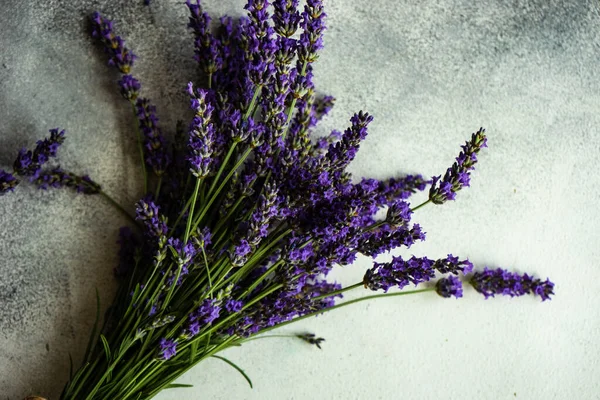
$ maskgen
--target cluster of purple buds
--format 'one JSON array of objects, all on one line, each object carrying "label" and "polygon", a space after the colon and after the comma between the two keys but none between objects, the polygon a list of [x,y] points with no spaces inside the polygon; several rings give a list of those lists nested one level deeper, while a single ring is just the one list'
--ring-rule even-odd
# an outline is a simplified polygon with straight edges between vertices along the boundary
[{"label": "cluster of purple buds", "polygon": [[37,142],[36,147],[33,152],[24,148],[20,151],[18,156],[13,165],[16,175],[31,177],[30,180],[35,180],[38,176],[41,170],[41,167],[51,158],[56,156],[58,149],[65,139],[65,131],[57,129],[50,129],[50,137]]},{"label": "cluster of purple buds", "polygon": [[19,182],[13,175],[3,170],[0,170],[0,196],[13,191],[18,184]]},{"label": "cluster of purple buds", "polygon": [[410,204],[404,201],[399,201],[390,205],[387,211],[386,219],[386,223],[393,225],[402,225],[406,224],[410,221],[412,213],[410,206]]},{"label": "cluster of purple buds", "polygon": [[477,155],[482,148],[487,146],[487,139],[485,134],[485,130],[482,128],[473,134],[471,140],[461,147],[463,150],[456,159],[456,161],[446,172],[442,180],[439,176],[432,178],[432,184],[429,194],[429,199],[435,204],[442,204],[448,200],[454,200],[457,192],[461,189],[470,185],[470,173],[477,161]]},{"label": "cluster of purple buds", "polygon": [[118,80],[118,85],[121,93],[124,98],[132,102],[136,100],[139,94],[141,86],[138,80],[131,75],[125,73],[119,81]]},{"label": "cluster of purple buds", "polygon": [[164,338],[160,340],[159,345],[158,358],[162,360],[168,360],[173,357],[177,354],[177,342],[174,340]]},{"label": "cluster of purple buds", "polygon": [[189,322],[186,328],[180,336],[183,339],[188,339],[195,336],[204,328],[209,326],[221,315],[222,309],[221,301],[214,299],[205,299],[199,306],[198,308],[188,315],[188,320]]},{"label": "cluster of purple buds", "polygon": [[168,233],[168,228],[166,222],[165,217],[159,214],[159,208],[153,201],[141,199],[136,205],[136,219],[144,223],[146,233],[149,237],[158,238],[164,237]]},{"label": "cluster of purple buds", "polygon": [[542,301],[548,300],[553,293],[554,284],[547,279],[543,281],[525,274],[521,275],[501,269],[488,269],[487,267],[481,272],[476,272],[472,277],[470,282],[473,287],[487,298],[492,297],[497,294],[506,295],[513,297],[529,294],[533,294],[541,297]]},{"label": "cluster of purple buds", "polygon": [[112,21],[105,19],[97,12],[93,13],[92,21],[93,27],[92,36],[99,39],[102,43],[104,47],[104,51],[109,55],[109,65],[117,67],[122,73],[126,74],[130,71],[136,57],[124,44],[122,38],[113,32],[113,25]]},{"label": "cluster of purple buds", "polygon": [[449,275],[448,277],[442,278],[437,281],[436,286],[436,291],[441,297],[448,298],[452,297],[458,298],[462,297],[463,293],[462,282],[459,278],[453,275]]}]

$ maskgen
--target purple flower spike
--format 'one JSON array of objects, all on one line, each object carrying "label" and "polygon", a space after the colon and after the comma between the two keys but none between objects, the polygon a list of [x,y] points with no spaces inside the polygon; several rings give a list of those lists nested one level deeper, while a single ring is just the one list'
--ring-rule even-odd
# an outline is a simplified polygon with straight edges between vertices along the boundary
[{"label": "purple flower spike", "polygon": [[455,298],[459,298],[463,296],[462,284],[461,280],[451,274],[450,276],[440,279],[436,284],[436,292],[441,296],[447,298],[454,296]]},{"label": "purple flower spike", "polygon": [[41,189],[46,190],[49,188],[60,188],[65,187],[73,189],[78,193],[91,195],[92,194],[97,194],[101,192],[101,186],[95,182],[87,175],[79,176],[63,170],[59,167],[48,171],[39,172],[37,177],[33,182]]},{"label": "purple flower spike", "polygon": [[190,170],[195,177],[200,178],[205,178],[212,171],[213,155],[215,148],[215,131],[213,123],[211,121],[214,108],[211,103],[207,100],[208,91],[198,89],[195,93],[191,82],[188,85],[188,93],[191,97],[191,107],[196,113],[189,130],[188,146],[189,152],[187,158],[190,164]]},{"label": "purple flower spike", "polygon": [[173,340],[169,339],[162,338],[160,341],[159,354],[159,358],[163,360],[168,360],[177,354],[177,342]]},{"label": "purple flower spike", "polygon": [[473,134],[471,140],[461,147],[463,150],[456,159],[456,161],[446,172],[442,180],[440,176],[431,178],[433,179],[429,194],[429,199],[435,204],[442,204],[449,200],[454,200],[458,191],[464,187],[468,187],[470,183],[470,171],[472,171],[477,161],[477,155],[482,148],[487,146],[487,140],[484,129],[480,127],[480,130]]},{"label": "purple flower spike", "polygon": [[167,151],[166,141],[161,130],[158,126],[158,118],[156,114],[156,107],[146,98],[138,98],[135,105],[140,129],[144,136],[145,161],[148,166],[153,169],[156,174],[160,176],[165,172],[170,162],[170,157]]},{"label": "purple flower spike", "polygon": [[310,63],[315,62],[318,57],[318,51],[323,48],[323,34],[326,28],[324,22],[326,15],[323,10],[323,0],[307,0],[302,17],[301,25],[304,30],[300,36],[300,47],[298,53],[299,62]]},{"label": "purple flower spike", "polygon": [[553,290],[554,284],[548,280],[544,281],[532,277],[526,274],[522,275],[498,268],[494,270],[486,267],[483,272],[476,272],[471,279],[470,283],[475,289],[486,297],[493,297],[497,294],[507,295],[512,297],[530,294],[536,295],[541,297],[543,301],[550,300],[550,295],[554,294]]},{"label": "purple flower spike", "polygon": [[353,160],[357,153],[361,142],[367,137],[367,126],[374,118],[367,113],[363,113],[362,111],[353,116],[351,119],[352,126],[345,131],[340,141],[330,145],[326,157],[333,170],[342,170]]},{"label": "purple flower spike", "polygon": [[394,287],[403,288],[411,283],[415,285],[429,280],[433,278],[435,274],[433,267],[434,261],[425,257],[419,258],[414,256],[405,261],[402,257],[393,257],[392,261],[388,263],[374,263],[374,266],[366,272],[363,280],[365,287],[375,291],[381,289],[387,292],[390,288]]},{"label": "purple flower spike", "polygon": [[121,37],[116,35],[113,31],[113,22],[103,17],[97,12],[94,12],[92,19],[92,23],[93,27],[92,36],[99,39],[104,46],[104,50],[109,56],[109,64],[118,68],[121,72],[125,74],[129,73],[136,57],[129,49],[125,47],[124,42]]},{"label": "purple flower spike", "polygon": [[1,196],[9,192],[13,192],[15,187],[18,185],[19,181],[11,174],[3,170],[0,170],[0,196]]}]

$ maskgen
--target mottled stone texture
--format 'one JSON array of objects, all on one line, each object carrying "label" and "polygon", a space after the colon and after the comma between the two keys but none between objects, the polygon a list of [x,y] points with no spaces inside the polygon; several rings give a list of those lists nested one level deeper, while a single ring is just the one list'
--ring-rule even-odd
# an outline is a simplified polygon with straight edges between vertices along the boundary
[{"label": "mottled stone texture", "polygon": [[[237,373],[219,360],[210,360],[181,379],[197,388],[167,391],[157,399],[534,399],[596,398],[599,388],[600,271],[598,267],[600,219],[600,80],[598,74],[600,19],[597,2],[546,0],[514,1],[463,1],[329,0],[326,48],[316,66],[316,81],[322,91],[339,98],[333,113],[324,123],[323,129],[344,128],[351,113],[362,108],[375,116],[370,135],[352,167],[356,174],[382,178],[404,172],[442,174],[459,150],[458,145],[481,125],[489,132],[489,150],[483,152],[470,189],[462,192],[455,203],[418,210],[416,217],[428,233],[428,242],[413,248],[415,254],[436,258],[450,252],[469,258],[477,265],[502,266],[550,277],[557,283],[555,300],[543,304],[534,299],[484,299],[469,289],[462,300],[447,300],[431,295],[359,305],[285,329],[290,332],[313,331],[326,338],[322,352],[295,340],[277,339],[260,340],[225,353],[252,376],[256,388],[251,391]],[[4,0],[0,2],[0,168],[9,168],[19,146],[30,145],[56,125],[68,130],[68,139],[59,154],[62,167],[88,174],[131,210],[141,191],[131,112],[116,90],[116,76],[89,37],[86,16],[98,9],[113,19],[139,58],[135,69],[147,96],[156,101],[165,130],[172,131],[177,118],[185,117],[184,84],[196,75],[182,1],[153,0],[149,8],[140,0]],[[0,202],[0,400],[18,400],[34,392],[55,400],[68,373],[69,351],[78,364],[94,317],[94,287],[100,291],[104,307],[111,301],[118,227],[126,221],[101,198],[77,196],[65,191],[42,192],[23,187]],[[240,0],[206,1],[206,8],[215,14],[239,15],[244,2]],[[360,280],[368,263],[363,259],[335,276],[345,284]]]}]

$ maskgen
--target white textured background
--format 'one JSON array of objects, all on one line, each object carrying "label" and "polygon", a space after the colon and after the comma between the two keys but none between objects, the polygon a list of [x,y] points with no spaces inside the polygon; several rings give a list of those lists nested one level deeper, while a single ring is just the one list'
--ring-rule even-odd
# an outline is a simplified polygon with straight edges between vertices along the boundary
[{"label": "white textured background", "polygon": [[[356,175],[383,178],[406,172],[441,174],[452,162],[464,140],[481,125],[488,129],[490,147],[482,155],[470,189],[460,193],[455,203],[419,210],[415,217],[428,232],[428,240],[410,249],[413,254],[440,257],[450,252],[469,258],[479,266],[502,266],[556,281],[556,298],[543,304],[536,298],[486,300],[470,289],[460,301],[424,295],[364,303],[283,329],[287,332],[311,331],[326,338],[322,351],[292,339],[264,339],[225,353],[245,369],[256,384],[252,391],[238,374],[219,360],[209,360],[181,379],[197,388],[166,392],[157,399],[545,399],[600,399],[600,250],[600,76],[600,13],[596,1],[522,0],[436,1],[358,0],[328,0],[326,46],[315,68],[318,89],[339,99],[332,115],[323,124],[322,130],[344,129],[351,114],[361,108],[375,115],[370,134],[352,168]],[[120,32],[140,58],[134,70],[161,113],[164,128],[171,129],[186,107],[182,86],[195,75],[182,1],[153,0],[152,7],[144,7],[141,0],[1,0],[0,5],[0,167],[9,168],[19,147],[30,146],[56,125],[68,129],[69,137],[59,154],[63,167],[88,173],[123,203],[131,205],[140,194],[138,163],[129,110],[115,90],[116,73],[105,66],[105,58],[89,39],[85,17],[97,9],[114,18]],[[111,272],[116,260],[118,226],[126,222],[99,198],[75,196],[65,191],[41,192],[22,186],[16,194],[0,198],[0,400],[17,400],[36,392],[55,400],[68,373],[68,350],[79,362],[94,315],[93,287],[97,285],[106,304],[115,288]],[[212,0],[205,3],[212,15],[241,15],[244,0]],[[344,284],[359,281],[369,264],[364,259],[334,276]]]}]

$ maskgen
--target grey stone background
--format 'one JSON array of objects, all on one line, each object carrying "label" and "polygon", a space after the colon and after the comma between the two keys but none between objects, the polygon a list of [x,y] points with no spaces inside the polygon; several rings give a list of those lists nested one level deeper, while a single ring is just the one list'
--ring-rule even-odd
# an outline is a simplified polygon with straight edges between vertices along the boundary
[{"label": "grey stone background", "polygon": [[[326,46],[315,68],[318,89],[339,99],[332,115],[324,122],[321,130],[344,129],[351,114],[361,108],[375,115],[370,134],[352,168],[356,175],[382,178],[408,172],[438,175],[450,165],[464,140],[481,125],[489,131],[489,149],[482,156],[471,186],[452,204],[420,210],[416,216],[428,233],[428,241],[402,254],[442,256],[450,252],[468,257],[479,266],[501,266],[550,278],[556,282],[556,298],[543,304],[534,298],[485,300],[470,289],[461,300],[443,300],[433,295],[364,303],[287,328],[286,332],[312,331],[327,339],[322,351],[286,338],[260,340],[225,353],[251,375],[256,387],[251,391],[237,373],[218,360],[208,360],[180,380],[197,387],[166,392],[157,399],[537,399],[598,399],[600,366],[600,270],[599,266],[600,192],[600,80],[598,76],[600,13],[597,1],[518,0],[456,1],[328,0]],[[144,85],[144,93],[156,101],[165,129],[172,130],[175,120],[186,116],[182,87],[195,76],[190,34],[185,29],[186,10],[181,1],[154,0],[149,8],[140,0],[1,0],[0,5],[0,168],[9,168],[19,147],[30,146],[56,125],[68,129],[69,138],[59,153],[62,167],[89,174],[130,210],[140,194],[139,175],[131,114],[115,90],[116,74],[105,66],[105,58],[89,38],[86,17],[96,9],[115,19],[119,31],[140,58],[134,70]],[[116,261],[116,229],[127,222],[101,198],[77,196],[65,191],[41,192],[22,185],[16,194],[0,198],[0,400],[16,400],[34,392],[56,400],[68,372],[68,351],[80,361],[94,316],[94,286],[99,289],[105,306],[115,288],[111,273]],[[214,16],[242,14],[243,0],[205,1],[205,6]],[[355,265],[333,275],[344,284],[360,280],[369,261],[360,258]]]}]

